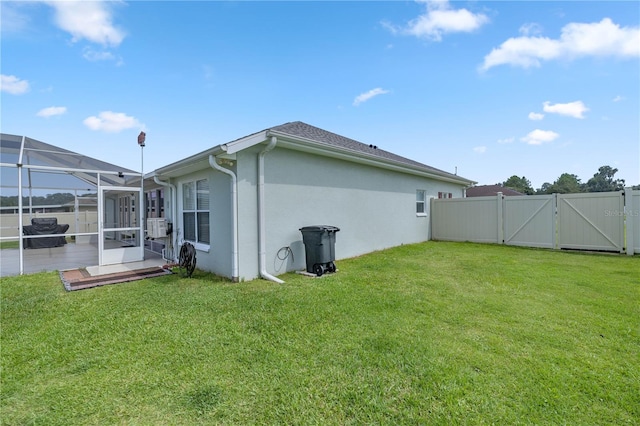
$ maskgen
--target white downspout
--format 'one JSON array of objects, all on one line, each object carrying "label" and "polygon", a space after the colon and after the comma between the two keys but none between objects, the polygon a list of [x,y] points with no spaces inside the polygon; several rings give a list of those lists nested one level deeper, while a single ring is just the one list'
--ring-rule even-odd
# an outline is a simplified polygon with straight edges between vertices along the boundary
[{"label": "white downspout", "polygon": [[211,167],[230,176],[231,178],[231,198],[232,196],[231,204],[232,240],[232,282],[239,282],[239,265],[238,242],[238,232],[237,209],[238,202],[237,199],[237,177],[234,172],[219,165],[213,155],[209,155],[209,163]]},{"label": "white downspout", "polygon": [[270,274],[266,270],[266,238],[264,188],[264,156],[276,146],[277,139],[274,135],[268,145],[258,154],[258,218],[259,250],[259,262],[260,276],[265,279],[282,284],[285,282]]},{"label": "white downspout", "polygon": [[169,187],[171,190],[172,216],[173,223],[174,227],[172,234],[172,258],[171,260],[175,262],[177,258],[176,254],[177,248],[177,227],[176,229],[177,221],[177,193],[175,185],[167,182],[161,181],[158,176],[154,175],[154,182],[164,187]]}]

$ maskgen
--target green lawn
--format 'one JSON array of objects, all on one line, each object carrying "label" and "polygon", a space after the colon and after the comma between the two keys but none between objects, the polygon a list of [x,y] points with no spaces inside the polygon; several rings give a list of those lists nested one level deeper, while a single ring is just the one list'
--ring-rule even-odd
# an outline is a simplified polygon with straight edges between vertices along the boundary
[{"label": "green lawn", "polygon": [[408,424],[613,424],[640,424],[640,257],[583,254],[466,243],[431,242],[404,246],[338,262],[339,272],[318,279],[287,273],[284,286],[262,280],[236,284],[196,271],[192,280],[175,275],[69,293],[65,292],[56,272],[1,279],[1,422],[5,424],[74,425],[312,424],[317,425]]},{"label": "green lawn", "polygon": [[17,240],[8,240],[4,241],[0,241],[0,250],[5,249],[18,249],[19,247],[19,241]]},{"label": "green lawn", "polygon": [[[0,250],[7,249],[18,249],[19,247],[19,240],[17,239],[15,240],[10,240],[0,241]],[[67,243],[71,243],[75,241],[75,237],[65,237],[67,242]],[[25,244],[26,246],[26,241]]]}]

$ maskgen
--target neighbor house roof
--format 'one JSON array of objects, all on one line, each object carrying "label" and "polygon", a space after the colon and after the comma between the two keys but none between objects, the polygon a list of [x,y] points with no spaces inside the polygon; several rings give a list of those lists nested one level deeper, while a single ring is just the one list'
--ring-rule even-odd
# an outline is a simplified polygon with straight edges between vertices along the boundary
[{"label": "neighbor house roof", "polygon": [[526,195],[510,188],[499,185],[495,185],[483,185],[467,188],[466,193],[467,197],[494,196],[499,192],[506,196],[513,196]]},{"label": "neighbor house roof", "polygon": [[177,170],[190,171],[199,164],[204,164],[205,157],[210,155],[233,154],[255,145],[263,143],[269,138],[273,136],[277,137],[279,146],[347,160],[431,177],[464,185],[472,185],[474,181],[459,176],[395,154],[372,145],[363,143],[310,125],[300,121],[295,121],[272,127],[218,146],[167,166],[156,170],[155,174],[166,175],[175,175]]}]

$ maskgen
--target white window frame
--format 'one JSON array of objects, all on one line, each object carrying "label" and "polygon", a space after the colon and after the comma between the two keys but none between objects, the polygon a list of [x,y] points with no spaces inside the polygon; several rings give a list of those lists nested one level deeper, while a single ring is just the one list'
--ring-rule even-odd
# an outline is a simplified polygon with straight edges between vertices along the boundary
[{"label": "white window frame", "polygon": [[[183,228],[182,233],[182,237],[184,241],[192,243],[197,250],[204,251],[209,251],[211,243],[211,230],[210,226],[211,220],[210,198],[211,194],[210,189],[210,181],[206,178],[201,179],[196,179],[182,182],[181,186],[182,190],[182,222]],[[203,242],[201,236],[199,235],[198,218],[198,214],[206,214],[208,215],[207,228],[209,229],[208,236],[208,242]],[[194,213],[194,229],[195,239],[190,239],[186,238],[187,233],[186,228],[187,224],[185,220],[185,214],[191,214]],[[192,185],[193,194],[189,194],[193,197],[194,209],[187,209],[187,204],[185,199],[187,196],[187,190],[189,190],[189,185]],[[207,209],[199,205],[199,200],[198,193],[200,192],[207,195]],[[206,182],[207,186],[207,190],[198,190],[198,182]]]},{"label": "white window frame", "polygon": [[[427,215],[427,197],[426,190],[422,190],[418,189],[417,191],[416,189],[416,216],[421,217],[426,217]],[[422,206],[422,212],[418,211],[420,210],[420,206]],[[420,199],[420,195],[422,195],[422,199]]]}]

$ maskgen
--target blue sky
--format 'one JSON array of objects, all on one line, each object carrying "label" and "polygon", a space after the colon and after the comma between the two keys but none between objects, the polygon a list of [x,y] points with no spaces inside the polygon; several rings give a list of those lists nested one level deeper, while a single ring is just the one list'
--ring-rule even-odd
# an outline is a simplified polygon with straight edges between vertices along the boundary
[{"label": "blue sky", "polygon": [[637,2],[563,2],[519,1],[467,2],[425,1],[283,2],[161,1],[99,2],[47,1],[1,2],[1,132],[27,136],[138,171],[142,166],[136,138],[141,129],[148,133],[143,162],[145,173],[216,145],[286,122],[298,120],[407,157],[485,184],[501,183],[513,174],[528,178],[535,189],[565,173],[575,173],[584,183],[603,165],[613,166],[628,185],[640,183],[640,8]]}]

